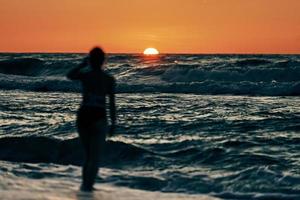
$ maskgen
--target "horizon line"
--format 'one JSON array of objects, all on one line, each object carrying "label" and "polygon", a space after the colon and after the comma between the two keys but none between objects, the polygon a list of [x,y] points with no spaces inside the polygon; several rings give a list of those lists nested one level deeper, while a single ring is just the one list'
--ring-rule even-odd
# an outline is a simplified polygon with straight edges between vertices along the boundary
[{"label": "horizon line", "polygon": [[[174,53],[170,52],[160,52],[159,55],[204,55],[300,55],[300,52],[296,53],[283,53],[277,52],[279,53],[269,52],[271,53],[265,52],[255,52],[249,53],[250,52],[245,52],[237,53],[239,52],[223,53],[218,52],[210,53],[203,53],[197,52],[193,53],[189,52],[189,53],[182,52],[178,53],[179,52]],[[56,51],[58,52],[52,51],[27,51],[29,52],[23,51],[10,51],[4,52],[6,51],[0,51],[0,54],[88,54],[88,50],[87,52],[80,52]],[[141,52],[105,52],[108,54],[144,54]]]}]

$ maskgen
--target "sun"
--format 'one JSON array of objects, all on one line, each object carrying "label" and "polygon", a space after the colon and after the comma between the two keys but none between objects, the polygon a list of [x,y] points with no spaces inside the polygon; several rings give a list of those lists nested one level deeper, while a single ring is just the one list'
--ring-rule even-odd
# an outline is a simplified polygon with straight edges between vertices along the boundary
[{"label": "sun", "polygon": [[153,48],[148,48],[144,50],[143,54],[146,55],[158,55],[159,53],[159,51],[157,49]]}]

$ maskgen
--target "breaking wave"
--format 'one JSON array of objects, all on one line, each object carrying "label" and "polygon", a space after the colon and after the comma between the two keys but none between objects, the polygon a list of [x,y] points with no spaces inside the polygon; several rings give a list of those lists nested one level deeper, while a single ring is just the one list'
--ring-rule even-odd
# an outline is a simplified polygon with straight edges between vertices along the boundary
[{"label": "breaking wave", "polygon": [[[78,138],[66,140],[62,140],[49,138],[45,137],[9,137],[5,138],[0,138],[0,160],[4,160],[16,162],[39,163],[52,163],[68,165],[70,164],[73,165],[81,166],[83,161],[83,150],[81,146],[80,142]],[[135,146],[120,142],[108,141],[108,147],[103,155],[104,157],[102,163],[105,165],[118,165],[118,162],[122,162],[123,165],[127,162],[134,161],[139,157],[145,154],[150,153],[143,149]]]},{"label": "breaking wave", "polygon": [[[297,57],[279,58],[275,59],[270,57],[262,58],[258,56],[253,58],[239,58],[231,59],[225,56],[214,57],[188,56],[167,56],[163,57],[158,61],[143,61],[136,56],[131,58],[129,55],[116,55],[110,57],[110,63],[108,67],[108,72],[112,74],[117,78],[118,82],[117,93],[183,93],[206,94],[216,95],[220,94],[243,95],[291,96],[298,96],[300,93],[300,62]],[[48,60],[44,58],[17,58],[4,60],[0,61],[0,88],[6,90],[11,90],[15,89],[33,91],[41,91],[45,92],[49,91],[64,92],[80,92],[80,84],[72,82],[66,79],[65,75],[69,70],[80,62],[80,58],[76,57],[72,59]]]}]

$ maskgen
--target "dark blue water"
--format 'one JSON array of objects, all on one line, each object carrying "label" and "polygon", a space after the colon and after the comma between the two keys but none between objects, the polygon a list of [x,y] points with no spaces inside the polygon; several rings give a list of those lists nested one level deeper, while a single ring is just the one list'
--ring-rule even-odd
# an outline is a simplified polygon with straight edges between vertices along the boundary
[{"label": "dark blue water", "polygon": [[[166,55],[155,58],[146,58],[139,55],[110,55],[106,70],[117,77],[118,83],[117,103],[118,107],[118,124],[117,135],[109,139],[107,148],[102,160],[102,168],[97,182],[153,191],[201,194],[208,194],[227,199],[297,199],[300,194],[300,146],[300,102],[299,93],[300,67],[299,56],[215,55]],[[0,121],[0,159],[13,162],[9,165],[0,164],[0,171],[7,172],[30,179],[45,178],[80,179],[80,174],[67,171],[58,171],[52,166],[79,166],[82,162],[82,151],[78,142],[75,124],[75,114],[80,102],[80,86],[65,79],[64,74],[72,67],[79,63],[84,55],[76,54],[1,54],[0,59],[1,116]],[[23,165],[30,166],[24,170]]]}]

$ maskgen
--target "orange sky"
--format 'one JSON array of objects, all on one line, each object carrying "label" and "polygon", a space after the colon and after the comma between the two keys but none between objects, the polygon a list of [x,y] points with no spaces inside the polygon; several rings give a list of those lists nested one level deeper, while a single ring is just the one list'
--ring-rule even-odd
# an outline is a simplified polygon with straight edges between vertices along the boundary
[{"label": "orange sky", "polygon": [[0,0],[0,52],[85,52],[95,45],[101,45],[108,52],[141,52],[147,47],[156,47],[160,52],[171,53],[300,53],[300,0]]}]

